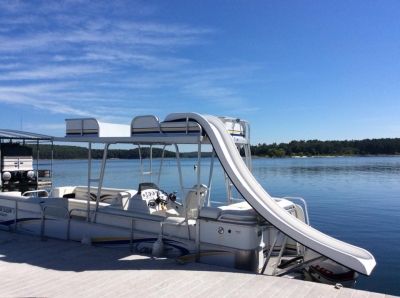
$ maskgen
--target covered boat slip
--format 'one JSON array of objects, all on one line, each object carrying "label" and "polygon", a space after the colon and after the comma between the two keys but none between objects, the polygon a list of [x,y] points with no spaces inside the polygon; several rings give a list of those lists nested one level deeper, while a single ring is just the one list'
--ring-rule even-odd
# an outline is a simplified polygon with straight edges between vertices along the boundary
[{"label": "covered boat slip", "polygon": [[[52,159],[44,161],[40,161],[40,145],[45,144],[53,145],[53,137],[49,136],[30,132],[6,129],[0,129],[0,167],[1,171],[0,182],[0,187],[3,186],[5,191],[22,186],[27,190],[27,185],[40,186],[46,186],[51,185],[52,163]],[[36,148],[36,156],[33,156],[33,148]]]},{"label": "covered boat slip", "polygon": [[[375,265],[375,260],[369,252],[330,237],[310,227],[305,201],[303,207],[287,198],[272,198],[259,184],[251,174],[250,127],[246,121],[234,118],[207,116],[191,113],[176,113],[168,115],[163,122],[151,115],[135,117],[129,125],[103,123],[91,118],[66,120],[66,138],[54,138],[61,142],[86,142],[89,148],[87,185],[58,187],[52,190],[53,199],[32,200],[31,204],[40,204],[34,209],[35,216],[29,215],[29,207],[23,212],[17,211],[20,198],[0,197],[0,205],[6,204],[15,214],[9,216],[8,226],[32,231],[43,236],[59,237],[61,230],[62,238],[102,245],[124,246],[142,253],[151,253],[157,256],[177,257],[183,260],[194,257],[197,261],[272,275],[292,274],[296,276],[306,270],[306,278],[335,284],[339,276],[342,282],[352,283],[357,275],[354,271],[369,275]],[[113,144],[130,144],[139,149],[141,182],[129,189],[103,188],[109,146]],[[164,153],[168,145],[175,149],[178,173],[176,178],[180,193],[167,193],[159,189],[163,171]],[[196,182],[188,185],[181,169],[180,145],[189,145],[197,146]],[[221,199],[212,197],[212,186],[215,157],[217,157],[224,171],[226,186],[226,204],[221,204]],[[92,177],[91,147],[96,143],[104,144],[103,158],[99,176]],[[141,152],[146,147],[151,154],[154,147],[163,148],[158,170],[153,170],[153,158],[144,159]],[[212,148],[209,169],[203,169],[202,158],[203,147]],[[234,189],[242,196],[233,198]],[[223,206],[215,207],[215,202]],[[32,222],[23,221],[30,218]]]}]

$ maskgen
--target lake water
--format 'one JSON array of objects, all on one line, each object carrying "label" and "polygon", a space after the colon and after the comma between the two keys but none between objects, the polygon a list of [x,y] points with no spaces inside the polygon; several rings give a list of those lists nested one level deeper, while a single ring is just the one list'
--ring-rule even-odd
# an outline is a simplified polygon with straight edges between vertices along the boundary
[{"label": "lake water", "polygon": [[[295,196],[304,198],[307,202],[311,225],[315,228],[329,235],[367,250],[373,254],[378,264],[370,277],[360,276],[354,288],[400,296],[400,253],[399,249],[400,241],[400,157],[351,157],[345,158],[264,159],[253,159],[253,174],[268,193],[276,197]],[[108,160],[108,170],[104,185],[105,187],[132,188],[136,189],[140,181],[139,160]],[[72,185],[87,185],[87,161],[55,161],[53,165],[53,186]],[[164,162],[164,167],[160,188],[170,192],[178,189],[178,173],[176,169],[176,160],[172,159]],[[212,187],[212,198],[224,200],[225,190],[221,168],[217,162]],[[183,159],[182,163],[184,176],[184,185],[191,188],[196,181],[195,159]],[[202,183],[208,183],[208,171],[202,171]],[[100,161],[94,161],[94,172],[98,172]],[[154,161],[154,169],[158,171],[158,161]],[[206,166],[210,164],[210,160],[204,160]]]}]

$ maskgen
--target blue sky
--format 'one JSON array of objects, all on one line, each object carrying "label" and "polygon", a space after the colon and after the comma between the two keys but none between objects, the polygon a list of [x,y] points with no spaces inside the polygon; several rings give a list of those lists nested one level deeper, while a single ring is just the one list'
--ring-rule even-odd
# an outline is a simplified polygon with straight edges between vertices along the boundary
[{"label": "blue sky", "polygon": [[190,112],[243,118],[250,121],[252,144],[289,142],[293,140],[335,140],[400,137],[400,2],[396,0],[374,1],[267,1],[84,1],[0,1],[0,128],[19,129],[57,136],[64,136],[65,118],[92,117],[108,122],[129,124],[134,116],[151,113],[162,119],[171,112]]}]

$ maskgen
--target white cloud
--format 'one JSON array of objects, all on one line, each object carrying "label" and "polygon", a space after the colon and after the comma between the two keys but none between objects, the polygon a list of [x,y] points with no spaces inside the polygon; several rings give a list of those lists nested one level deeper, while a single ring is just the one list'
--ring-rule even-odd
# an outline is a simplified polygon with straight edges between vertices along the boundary
[{"label": "white cloud", "polygon": [[[252,72],[252,66],[227,67],[221,68],[204,65],[198,67],[198,63],[190,52],[182,49],[194,49],[209,43],[219,30],[212,28],[154,21],[142,17],[156,12],[155,7],[132,3],[114,1],[112,6],[105,2],[63,1],[43,4],[24,2],[17,4],[0,4],[0,9],[4,8],[3,13],[0,12],[0,28],[7,28],[0,32],[0,80],[0,104],[25,106],[38,111],[45,111],[52,114],[99,117],[126,119],[137,113],[154,113],[154,109],[161,108],[170,91],[174,98],[181,95],[202,100],[206,104],[221,107],[246,106],[246,100],[235,90],[234,83],[239,82],[244,73]],[[160,105],[154,104],[148,109],[148,98],[154,103],[160,101]],[[185,106],[173,100],[169,105]]]},{"label": "white cloud", "polygon": [[80,76],[84,76],[89,74],[109,72],[110,70],[105,69],[105,67],[100,67],[92,65],[84,65],[62,66],[52,66],[44,66],[40,68],[30,69],[23,70],[10,72],[6,74],[0,75],[0,80],[4,81],[17,80],[37,80],[35,81],[46,79],[59,79],[75,77]]}]

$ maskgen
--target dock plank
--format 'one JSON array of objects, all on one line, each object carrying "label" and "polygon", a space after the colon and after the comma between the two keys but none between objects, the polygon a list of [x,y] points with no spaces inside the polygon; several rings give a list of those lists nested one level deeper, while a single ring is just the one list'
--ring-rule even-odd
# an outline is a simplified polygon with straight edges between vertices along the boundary
[{"label": "dock plank", "polygon": [[318,297],[339,298],[343,297],[362,298],[392,298],[395,296],[344,288],[336,289],[332,286],[278,277],[264,276],[237,270],[192,262],[180,263],[172,259],[160,258],[153,258],[149,256],[129,253],[131,252],[51,239],[43,241],[38,237],[0,231],[0,278],[2,282],[2,296],[13,297],[32,296],[70,297],[74,296],[85,297],[107,297],[136,296],[152,298],[205,297],[276,297],[285,298]]}]

